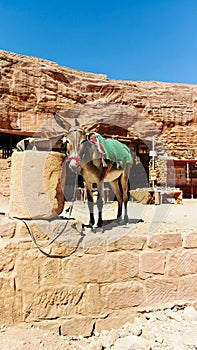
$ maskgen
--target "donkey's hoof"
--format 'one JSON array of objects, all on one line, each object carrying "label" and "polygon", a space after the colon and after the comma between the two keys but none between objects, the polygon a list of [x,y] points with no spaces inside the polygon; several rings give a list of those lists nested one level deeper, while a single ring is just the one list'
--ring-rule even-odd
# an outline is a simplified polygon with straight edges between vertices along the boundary
[{"label": "donkey's hoof", "polygon": [[91,232],[96,233],[96,231],[94,225],[91,223],[89,223],[88,227],[90,228]]},{"label": "donkey's hoof", "polygon": [[94,226],[95,222],[91,221],[90,220],[88,226],[91,228]]},{"label": "donkey's hoof", "polygon": [[122,223],[122,217],[120,216],[121,217],[117,217],[116,222],[117,226],[118,225]]},{"label": "donkey's hoof", "polygon": [[128,224],[129,220],[128,216],[125,216],[124,219],[124,223],[125,225]]},{"label": "donkey's hoof", "polygon": [[91,229],[92,233],[96,234],[96,230],[97,231],[95,227],[92,226]]},{"label": "donkey's hoof", "polygon": [[98,220],[97,227],[100,228],[103,226],[103,220]]}]

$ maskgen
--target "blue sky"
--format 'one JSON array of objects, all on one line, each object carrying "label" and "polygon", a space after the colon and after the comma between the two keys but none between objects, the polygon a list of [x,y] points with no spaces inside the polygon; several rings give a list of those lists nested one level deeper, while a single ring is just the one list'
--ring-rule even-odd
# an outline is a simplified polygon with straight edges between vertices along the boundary
[{"label": "blue sky", "polygon": [[144,81],[160,81],[197,84],[197,0],[191,0],[106,0],[87,0],[82,1],[76,0],[50,0],[0,0],[0,49],[26,55],[34,56],[54,61],[61,65],[87,72],[100,73],[106,74],[109,79]]}]

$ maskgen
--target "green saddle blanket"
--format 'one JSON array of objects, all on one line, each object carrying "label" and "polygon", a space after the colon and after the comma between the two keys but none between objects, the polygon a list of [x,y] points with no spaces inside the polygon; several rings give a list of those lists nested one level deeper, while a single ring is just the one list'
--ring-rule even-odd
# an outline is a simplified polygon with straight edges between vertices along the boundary
[{"label": "green saddle blanket", "polygon": [[102,146],[104,150],[103,155],[103,157],[105,161],[109,161],[116,164],[117,168],[122,167],[127,164],[131,164],[133,163],[133,159],[130,151],[128,147],[124,144],[114,139],[107,139],[103,138],[100,134],[94,132],[94,136],[96,136]]}]

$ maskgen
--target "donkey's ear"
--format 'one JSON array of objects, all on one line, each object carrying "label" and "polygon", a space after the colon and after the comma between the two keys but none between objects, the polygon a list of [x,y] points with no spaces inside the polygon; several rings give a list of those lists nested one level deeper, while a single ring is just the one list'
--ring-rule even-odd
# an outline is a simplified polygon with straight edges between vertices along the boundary
[{"label": "donkey's ear", "polygon": [[71,124],[65,120],[62,116],[58,115],[55,111],[53,114],[53,115],[58,125],[62,127],[63,129],[68,130],[71,128]]}]

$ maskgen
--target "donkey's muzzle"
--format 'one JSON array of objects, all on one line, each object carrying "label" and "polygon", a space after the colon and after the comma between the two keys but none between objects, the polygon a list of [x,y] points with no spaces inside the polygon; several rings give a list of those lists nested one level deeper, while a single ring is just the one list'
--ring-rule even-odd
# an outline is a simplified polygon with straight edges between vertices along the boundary
[{"label": "donkey's muzzle", "polygon": [[80,160],[81,162],[80,157],[76,156],[70,156],[67,158],[67,162],[69,162],[69,167],[74,173],[79,174],[81,170],[80,162]]}]

